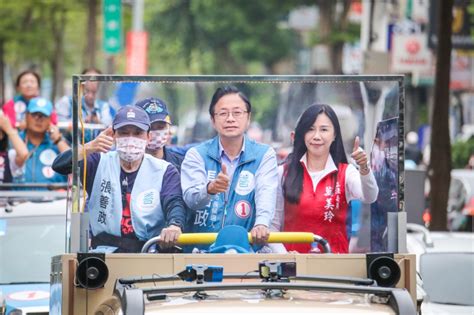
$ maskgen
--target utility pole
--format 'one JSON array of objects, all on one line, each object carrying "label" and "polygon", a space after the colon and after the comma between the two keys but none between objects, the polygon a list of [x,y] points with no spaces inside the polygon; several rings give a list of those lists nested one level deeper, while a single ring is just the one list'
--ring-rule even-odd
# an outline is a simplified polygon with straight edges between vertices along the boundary
[{"label": "utility pole", "polygon": [[133,75],[143,75],[147,73],[147,55],[148,35],[144,28],[143,15],[144,17],[144,0],[136,0],[133,2],[132,13],[132,30],[127,33],[126,42],[126,74]]},{"label": "utility pole", "polygon": [[436,70],[434,94],[433,114],[431,124],[431,146],[430,161],[428,169],[428,174],[430,181],[430,206],[432,217],[431,230],[447,230],[447,209],[449,193],[451,165],[451,147],[449,133],[449,114],[450,94],[449,90],[452,40],[451,41],[453,16],[452,16],[454,0],[438,0],[437,5],[438,22],[437,35],[438,41],[436,51]]},{"label": "utility pole", "polygon": [[132,15],[132,30],[135,31],[142,31],[143,29],[143,25],[144,5],[144,0],[136,0],[133,2]]}]

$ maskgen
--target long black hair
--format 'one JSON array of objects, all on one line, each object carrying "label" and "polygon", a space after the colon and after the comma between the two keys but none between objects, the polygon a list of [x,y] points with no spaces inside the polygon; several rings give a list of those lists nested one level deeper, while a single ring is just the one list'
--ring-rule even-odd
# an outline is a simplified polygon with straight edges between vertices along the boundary
[{"label": "long black hair", "polygon": [[[325,104],[313,104],[305,110],[298,120],[295,132],[293,150],[288,160],[283,183],[283,192],[286,200],[291,203],[295,204],[299,203],[303,185],[303,167],[300,161],[303,155],[307,152],[307,148],[305,144],[305,136],[320,114],[326,114],[333,124],[334,128],[335,139],[330,146],[330,154],[337,168],[340,163],[347,163],[347,160],[343,144],[339,122],[336,114],[330,106]],[[337,179],[337,172],[335,176]]]},{"label": "long black hair", "polygon": [[4,131],[0,131],[0,152],[6,152],[8,149],[9,140],[8,137]]}]

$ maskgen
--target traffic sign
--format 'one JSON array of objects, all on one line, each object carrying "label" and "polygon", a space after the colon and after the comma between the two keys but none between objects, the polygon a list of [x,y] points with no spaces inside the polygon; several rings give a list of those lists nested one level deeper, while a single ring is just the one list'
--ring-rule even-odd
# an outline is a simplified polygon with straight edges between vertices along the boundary
[{"label": "traffic sign", "polygon": [[116,54],[121,52],[122,48],[122,29],[121,0],[103,0],[103,48],[106,53],[112,54]]}]

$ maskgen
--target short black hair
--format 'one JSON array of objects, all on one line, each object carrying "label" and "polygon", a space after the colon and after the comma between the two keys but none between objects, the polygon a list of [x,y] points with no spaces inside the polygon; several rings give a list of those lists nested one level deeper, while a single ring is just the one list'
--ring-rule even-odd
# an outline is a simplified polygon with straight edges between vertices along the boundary
[{"label": "short black hair", "polygon": [[37,80],[38,84],[38,87],[41,87],[41,79],[40,75],[36,72],[32,70],[25,70],[18,75],[16,79],[16,85],[14,85],[18,88],[20,84],[21,78],[26,75],[28,74],[32,74]]},{"label": "short black hair", "polygon": [[236,87],[232,85],[228,85],[221,87],[217,88],[212,97],[211,102],[209,108],[209,113],[212,117],[214,114],[214,109],[217,102],[224,96],[230,94],[237,94],[243,100],[246,105],[246,106],[248,113],[251,113],[251,104],[247,96]]},{"label": "short black hair", "polygon": [[100,70],[94,67],[89,67],[84,69],[83,70],[81,73],[82,75],[86,75],[88,73],[93,72],[100,75],[103,73]]}]

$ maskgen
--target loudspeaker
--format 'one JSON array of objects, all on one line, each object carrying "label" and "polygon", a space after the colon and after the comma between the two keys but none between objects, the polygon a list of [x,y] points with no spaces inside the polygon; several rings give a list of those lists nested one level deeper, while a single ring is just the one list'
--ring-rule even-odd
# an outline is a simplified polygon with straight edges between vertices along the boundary
[{"label": "loudspeaker", "polygon": [[398,282],[401,276],[401,272],[400,268],[397,263],[393,258],[393,253],[370,253],[366,255],[367,277],[376,281],[379,286],[386,287],[394,287]]},{"label": "loudspeaker", "polygon": [[105,262],[105,254],[93,253],[78,253],[77,255],[78,265],[76,271],[76,286],[81,287],[87,289],[95,289],[103,287],[108,278],[109,274],[108,268]]}]

